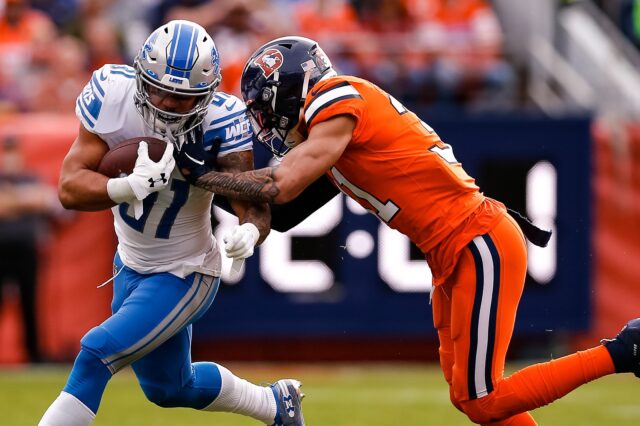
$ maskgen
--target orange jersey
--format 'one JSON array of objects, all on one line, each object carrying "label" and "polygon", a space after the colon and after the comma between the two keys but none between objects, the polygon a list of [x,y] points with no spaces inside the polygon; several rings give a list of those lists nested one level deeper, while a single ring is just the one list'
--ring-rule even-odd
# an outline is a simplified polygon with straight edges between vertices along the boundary
[{"label": "orange jersey", "polygon": [[434,276],[434,284],[438,284],[451,272],[459,251],[475,237],[490,230],[504,214],[504,208],[501,204],[485,198],[474,181],[455,158],[451,146],[445,144],[431,128],[394,98],[370,82],[356,77],[338,76],[319,82],[309,93],[304,105],[305,121],[310,131],[314,125],[336,116],[347,114],[353,116],[357,121],[351,141],[339,159],[327,173],[337,187],[391,227],[408,236],[426,255]]}]

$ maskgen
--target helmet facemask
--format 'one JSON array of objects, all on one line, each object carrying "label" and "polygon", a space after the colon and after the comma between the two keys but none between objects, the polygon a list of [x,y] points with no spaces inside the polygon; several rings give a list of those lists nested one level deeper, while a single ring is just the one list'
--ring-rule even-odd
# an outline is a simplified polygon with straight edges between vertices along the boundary
[{"label": "helmet facemask", "polygon": [[[165,86],[146,77],[139,71],[140,67],[136,66],[137,77],[136,80],[136,91],[134,97],[136,107],[138,111],[142,116],[146,125],[156,133],[167,134],[174,137],[181,136],[189,132],[202,123],[206,114],[216,87],[211,87],[209,90],[198,93],[189,93],[175,90],[175,88]],[[151,96],[148,91],[151,86],[162,92],[166,92],[167,95],[188,96],[192,96],[197,98],[194,106],[190,111],[183,113],[165,111],[155,106],[151,101]]]},{"label": "helmet facemask", "polygon": [[247,106],[249,113],[251,123],[254,129],[254,133],[257,140],[268,148],[277,158],[281,158],[292,148],[304,140],[304,136],[300,133],[299,128],[301,123],[300,118],[304,101],[304,97],[298,99],[287,97],[283,104],[288,107],[283,114],[279,114],[274,111],[274,106],[276,102],[277,92],[277,84],[273,88],[265,87],[257,99],[248,101]]}]

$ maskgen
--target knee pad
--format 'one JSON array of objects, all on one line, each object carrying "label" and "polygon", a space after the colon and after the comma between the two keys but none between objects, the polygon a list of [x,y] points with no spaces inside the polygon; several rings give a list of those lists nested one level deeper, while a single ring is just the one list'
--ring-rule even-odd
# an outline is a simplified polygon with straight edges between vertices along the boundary
[{"label": "knee pad", "polygon": [[451,385],[449,388],[449,392],[450,400],[455,407],[460,411],[464,413],[464,411],[461,406],[460,401],[456,397],[454,391],[454,389]]},{"label": "knee pad", "polygon": [[89,331],[81,340],[80,343],[82,348],[101,359],[102,359],[115,351],[115,341],[111,335],[106,330],[100,326],[96,326]]},{"label": "knee pad", "polygon": [[140,384],[145,395],[149,401],[161,407],[169,408],[174,407],[185,407],[197,409],[204,409],[208,406],[219,396],[221,387],[221,375],[217,365],[207,362],[198,362],[191,365],[191,375],[186,382],[159,380],[152,377],[139,377]]},{"label": "knee pad", "polygon": [[494,401],[493,394],[491,394],[482,398],[478,399],[461,402],[459,402],[459,407],[473,423],[480,424],[486,424],[501,420],[506,417],[505,413],[498,412],[493,403]]},{"label": "knee pad", "polygon": [[180,389],[148,383],[140,383],[143,392],[149,401],[161,407],[166,408],[181,407]]},{"label": "knee pad", "polygon": [[158,406],[164,408],[169,408],[184,407],[200,409],[203,404],[199,404],[199,396],[197,391],[188,387],[180,387],[163,385],[148,383],[140,383],[143,392],[148,400]]}]

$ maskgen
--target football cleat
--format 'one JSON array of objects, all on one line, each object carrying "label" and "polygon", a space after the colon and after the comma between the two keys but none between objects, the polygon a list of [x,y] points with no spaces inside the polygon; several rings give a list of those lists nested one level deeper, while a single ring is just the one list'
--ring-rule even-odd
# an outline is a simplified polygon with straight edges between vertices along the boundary
[{"label": "football cleat", "polygon": [[274,422],[271,426],[303,426],[305,425],[301,408],[301,402],[305,395],[300,390],[301,384],[298,380],[290,379],[283,379],[278,381],[270,386],[275,398],[277,410]]},{"label": "football cleat", "polygon": [[623,373],[630,372],[635,374],[635,376],[640,377],[640,317],[628,322],[614,339],[603,339],[601,342],[608,350],[614,362],[616,373]]}]

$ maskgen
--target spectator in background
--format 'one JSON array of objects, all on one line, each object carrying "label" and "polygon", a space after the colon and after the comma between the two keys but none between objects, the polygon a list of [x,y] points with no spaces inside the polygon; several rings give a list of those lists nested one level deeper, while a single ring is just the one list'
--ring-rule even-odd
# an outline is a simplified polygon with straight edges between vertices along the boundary
[{"label": "spectator in background", "polygon": [[16,284],[19,289],[26,349],[29,361],[40,362],[42,358],[38,343],[38,330],[36,310],[37,294],[37,278],[39,261],[38,250],[40,241],[46,229],[46,217],[62,210],[58,201],[55,188],[42,183],[34,176],[27,173],[23,167],[23,158],[17,142],[14,138],[8,137],[3,141],[2,158],[0,174],[0,310],[4,287],[10,283]]},{"label": "spectator in background", "polygon": [[31,0],[31,5],[33,8],[41,11],[53,20],[54,24],[63,32],[67,31],[74,23],[77,17],[78,3],[83,0]]},{"label": "spectator in background", "polygon": [[111,0],[93,0],[82,3],[79,11],[78,22],[79,26],[78,31],[80,37],[87,45],[89,58],[88,69],[95,69],[99,68],[103,65],[113,63],[124,63],[122,52],[121,35],[114,21],[108,18],[108,9],[112,2]]},{"label": "spectator in background", "polygon": [[296,32],[303,34],[326,46],[327,54],[334,58],[334,66],[345,74],[363,74],[363,58],[369,57],[373,51],[377,52],[377,46],[365,35],[356,10],[348,0],[309,0],[296,3],[292,8],[292,16]]},{"label": "spectator in background", "polygon": [[355,2],[359,17],[360,23],[364,31],[359,44],[366,48],[356,47],[356,53],[360,69],[359,75],[376,83],[388,90],[393,90],[396,95],[406,101],[415,97],[415,82],[410,80],[410,75],[424,75],[423,69],[427,64],[424,59],[424,54],[417,49],[416,36],[416,23],[407,6],[402,0],[373,0]]},{"label": "spectator in background", "polygon": [[81,92],[91,73],[87,72],[88,52],[86,45],[81,41],[71,36],[62,36],[54,46],[52,58],[45,71],[41,72],[32,72],[28,79],[30,88],[27,92],[27,107],[29,111],[38,112],[52,112],[72,114],[75,109],[77,93]]},{"label": "spectator in background", "polygon": [[195,22],[203,26],[213,37],[219,50],[222,63],[222,80],[219,89],[239,96],[239,82],[246,58],[252,53],[255,48],[274,35],[281,34],[290,28],[288,24],[267,0],[212,0],[208,1],[184,0],[180,1],[167,2],[174,4],[166,10],[165,19],[170,20],[184,19]]},{"label": "spectator in background", "polygon": [[0,112],[7,111],[23,110],[25,106],[25,95],[27,88],[23,87],[22,77],[32,69],[41,67],[48,62],[50,54],[57,32],[52,20],[43,13],[30,7],[28,0],[6,0],[5,6],[0,21]]},{"label": "spectator in background", "polygon": [[84,39],[87,45],[89,56],[89,69],[96,69],[106,64],[115,63],[123,63],[124,59],[122,53],[122,48],[119,34],[114,24],[103,16],[97,16],[87,20],[83,28],[82,38]]},{"label": "spectator in background", "polygon": [[79,27],[76,33],[89,44],[93,64],[89,69],[108,63],[132,63],[138,49],[152,29],[150,25],[150,14],[158,8],[159,0],[83,0],[79,8],[77,20]]},{"label": "spectator in background", "polygon": [[[168,15],[173,9],[191,9],[210,2],[210,0],[159,0],[155,7],[149,10],[148,18],[151,26],[155,28],[171,20]],[[213,12],[217,15],[217,12]]]},{"label": "spectator in background", "polygon": [[488,106],[510,106],[514,98],[514,73],[512,68],[505,60],[502,53],[502,34],[499,22],[490,4],[484,0],[404,0],[418,23],[420,47],[431,54],[432,62],[428,75],[414,75],[414,79],[423,89],[423,97],[433,93],[437,101],[449,103],[454,102]]}]

